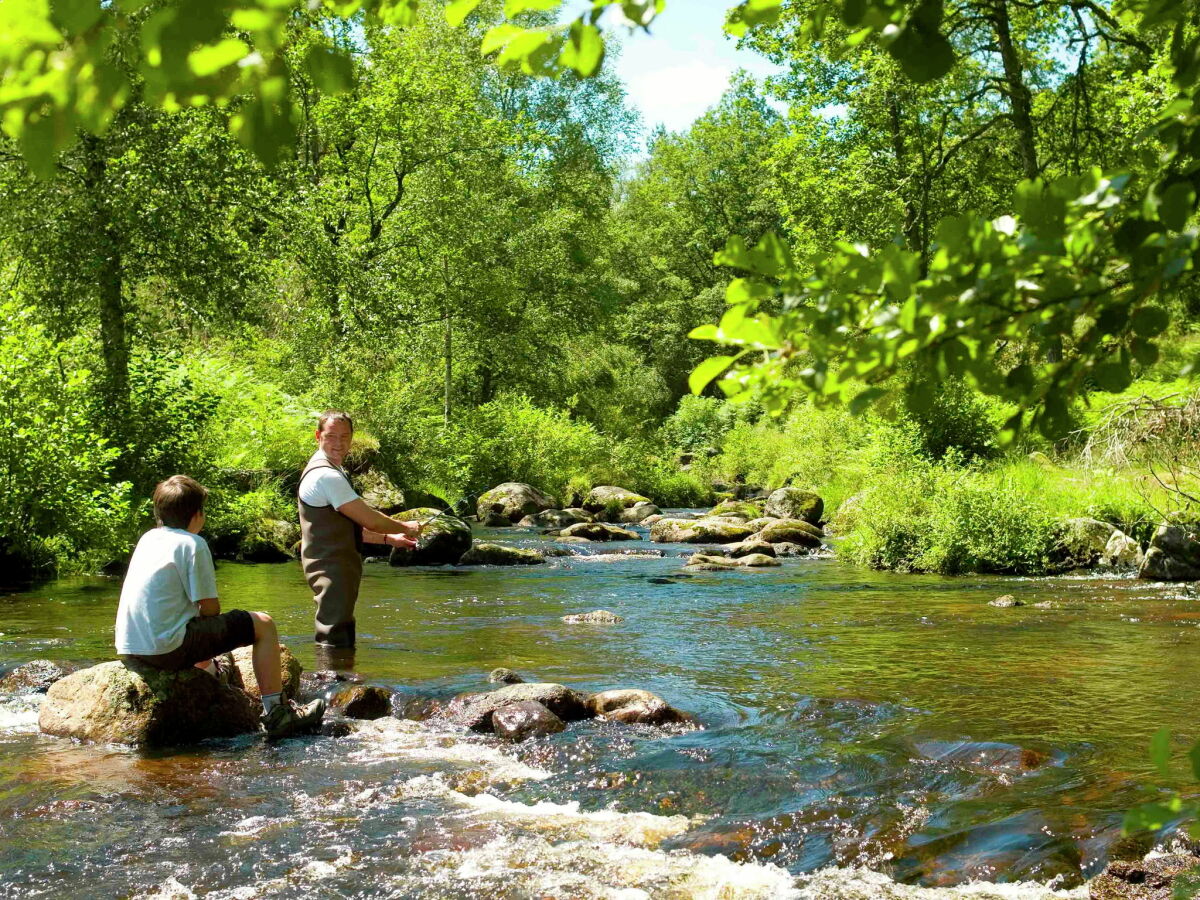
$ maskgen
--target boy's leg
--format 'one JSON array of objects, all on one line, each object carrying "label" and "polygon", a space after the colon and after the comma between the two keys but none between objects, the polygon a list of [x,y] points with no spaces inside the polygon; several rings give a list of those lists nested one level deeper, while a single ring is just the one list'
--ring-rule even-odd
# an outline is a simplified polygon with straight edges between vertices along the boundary
[{"label": "boy's leg", "polygon": [[255,675],[261,695],[279,694],[282,690],[281,663],[277,628],[271,617],[264,612],[253,612],[249,614],[254,621],[254,642],[252,650],[252,659]]}]

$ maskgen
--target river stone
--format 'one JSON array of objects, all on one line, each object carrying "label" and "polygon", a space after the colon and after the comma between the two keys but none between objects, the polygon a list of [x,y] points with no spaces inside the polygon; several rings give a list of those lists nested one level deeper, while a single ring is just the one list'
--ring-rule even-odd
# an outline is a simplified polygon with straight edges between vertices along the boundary
[{"label": "river stone", "polygon": [[44,733],[86,741],[150,747],[181,746],[211,738],[258,732],[260,706],[242,690],[222,684],[218,679],[192,666],[181,672],[161,671],[133,660],[106,662],[68,675],[50,687],[39,713],[39,729]]},{"label": "river stone", "polygon": [[581,510],[570,510],[548,509],[522,518],[517,524],[521,527],[554,528],[559,529],[582,522],[589,522],[595,520],[592,515]]},{"label": "river stone", "polygon": [[751,536],[754,532],[747,526],[723,519],[705,518],[693,520],[677,518],[665,518],[651,525],[650,536],[652,541],[678,543],[730,543],[739,542]]},{"label": "river stone", "polygon": [[1062,523],[1054,554],[1059,565],[1065,568],[1091,568],[1098,564],[1115,529],[1110,524],[1088,517],[1071,518]]},{"label": "river stone", "polygon": [[[231,683],[236,687],[240,688],[256,700],[261,700],[261,692],[254,672],[252,658],[253,647],[242,647],[234,650],[231,654],[235,668],[231,675]],[[280,644],[282,684],[282,693],[286,699],[295,699],[301,686],[302,667],[299,661],[285,645]]]},{"label": "river stone", "polygon": [[1163,581],[1200,580],[1200,527],[1175,515],[1156,530],[1138,573],[1138,578]]},{"label": "river stone", "polygon": [[1004,595],[989,602],[988,605],[1000,608],[1010,608],[1024,606],[1025,603],[1011,595]]},{"label": "river stone", "polygon": [[[405,548],[393,548],[389,560],[392,566],[434,565],[455,564],[472,546],[472,535],[470,526],[460,518],[447,513],[433,521],[424,529],[415,549]],[[439,509],[422,507],[399,512],[394,517],[406,521],[425,521],[438,514]]]},{"label": "river stone", "polygon": [[810,557],[818,554],[821,548],[819,547],[804,546],[794,542],[783,541],[775,543],[771,545],[774,549],[776,558],[797,557]]},{"label": "river stone", "polygon": [[561,621],[568,624],[616,624],[624,621],[623,617],[606,610],[597,610],[581,614],[570,614],[562,617]]},{"label": "river stone", "polygon": [[81,668],[78,664],[63,663],[40,659],[28,662],[17,666],[0,678],[0,692],[16,694],[39,694],[46,693],[51,685]]},{"label": "river stone", "polygon": [[499,667],[494,669],[489,673],[488,680],[491,683],[516,684],[525,683],[525,679],[512,670],[504,667]]},{"label": "river stone", "polygon": [[1107,544],[1101,557],[1101,564],[1107,567],[1122,570],[1138,570],[1144,558],[1139,541],[1116,529]]},{"label": "river stone", "polygon": [[363,685],[354,685],[340,691],[333,696],[329,704],[329,710],[349,718],[364,720],[373,720],[390,715],[392,711],[392,692],[384,687]]},{"label": "river stone", "polygon": [[[1103,872],[1091,881],[1089,888],[1089,900],[1171,900],[1175,893],[1176,881],[1182,877],[1195,879],[1196,874],[1193,870],[1200,866],[1200,858],[1190,855],[1173,854],[1153,857],[1138,861],[1111,861]],[[1189,891],[1181,896],[1197,896]],[[1191,888],[1199,886],[1192,883]]]},{"label": "river stone", "polygon": [[615,486],[606,485],[594,487],[588,494],[582,504],[583,508],[594,513],[602,512],[611,505],[617,505],[624,510],[641,503],[651,503],[650,499],[623,488]]},{"label": "river stone", "polygon": [[762,529],[755,538],[772,544],[782,542],[795,543],[810,547],[817,547],[821,546],[822,532],[818,527],[800,519],[785,519],[771,524]]},{"label": "river stone", "polygon": [[762,516],[758,518],[750,520],[746,523],[747,527],[752,529],[756,533],[769,525],[777,523],[784,520],[777,517]]},{"label": "river stone", "polygon": [[425,721],[440,715],[444,712],[444,704],[436,698],[408,694],[394,693],[391,699],[392,715],[399,719],[406,719],[414,721]]},{"label": "river stone", "polygon": [[590,541],[642,540],[636,532],[613,525],[599,522],[586,522],[572,525],[560,532],[560,536],[564,538],[583,538]]},{"label": "river stone", "polygon": [[281,519],[262,519],[255,523],[237,540],[236,549],[232,555],[237,561],[265,563],[285,562],[294,558],[293,548],[300,540],[300,525]]},{"label": "river stone", "polygon": [[577,721],[590,717],[584,697],[564,685],[552,683],[529,683],[508,685],[490,692],[464,694],[454,698],[444,713],[451,721],[479,732],[492,732],[492,716],[495,710],[507,704],[528,700],[539,702],[564,721]]},{"label": "river stone", "polygon": [[824,502],[817,494],[794,487],[783,487],[771,493],[764,506],[765,515],[785,519],[799,519],[815,526],[820,522],[824,511]]},{"label": "river stone", "polygon": [[545,557],[538,550],[514,547],[490,542],[476,542],[458,561],[459,565],[533,565],[545,563]]},{"label": "river stone", "polygon": [[492,715],[493,732],[499,737],[518,742],[532,736],[539,736],[563,731],[566,726],[562,719],[557,716],[541,703],[533,700],[527,700],[506,704],[496,709]]},{"label": "river stone", "polygon": [[508,482],[499,485],[483,493],[477,501],[476,510],[480,522],[492,523],[498,520],[503,520],[503,524],[512,524],[525,517],[556,508],[552,498],[530,485],[522,483]]},{"label": "river stone", "polygon": [[737,558],[737,563],[743,567],[777,567],[783,564],[772,555],[768,555],[763,553],[752,553]]},{"label": "river stone", "polygon": [[587,701],[588,710],[594,715],[627,724],[661,725],[694,721],[693,717],[672,707],[656,694],[641,689],[614,689],[593,694]]},{"label": "river stone", "polygon": [[727,500],[718,504],[709,511],[707,515],[709,517],[737,519],[743,521],[751,520],[763,516],[763,510],[761,506],[747,501]]},{"label": "river stone", "polygon": [[621,511],[618,517],[618,522],[624,524],[641,524],[651,517],[661,515],[661,509],[652,503],[647,502],[636,504]]},{"label": "river stone", "polygon": [[370,506],[389,516],[404,510],[406,503],[403,491],[393,483],[387,475],[377,469],[372,468],[357,477],[356,482],[360,497]]},{"label": "river stone", "polygon": [[698,553],[691,556],[686,564],[687,568],[709,571],[729,570],[741,568],[740,561],[716,555]]},{"label": "river stone", "polygon": [[777,555],[776,546],[767,542],[751,538],[740,543],[732,545],[728,548],[730,557],[734,558],[738,558],[754,554],[763,554],[774,558]]}]

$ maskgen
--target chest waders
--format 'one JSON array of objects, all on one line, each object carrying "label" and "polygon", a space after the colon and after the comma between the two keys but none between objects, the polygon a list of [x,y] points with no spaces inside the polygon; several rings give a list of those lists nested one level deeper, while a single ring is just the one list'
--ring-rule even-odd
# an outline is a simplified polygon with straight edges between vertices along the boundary
[{"label": "chest waders", "polygon": [[[316,604],[314,641],[337,647],[353,647],[355,643],[355,627],[354,610],[359,590],[363,567],[361,552],[362,544],[362,528],[331,506],[310,506],[297,497],[302,534],[301,553],[302,567]],[[345,478],[344,472],[327,463],[319,462],[304,469],[301,480],[310,472],[320,468],[331,468]]]}]

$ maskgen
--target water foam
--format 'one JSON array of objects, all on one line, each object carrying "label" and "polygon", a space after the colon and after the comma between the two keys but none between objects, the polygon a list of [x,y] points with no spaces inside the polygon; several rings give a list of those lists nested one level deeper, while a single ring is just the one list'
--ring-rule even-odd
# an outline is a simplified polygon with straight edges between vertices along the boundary
[{"label": "water foam", "polygon": [[1020,882],[1001,884],[986,882],[975,882],[949,887],[934,887],[928,888],[899,884],[886,875],[869,869],[832,867],[795,878],[799,893],[793,895],[801,900],[1088,900],[1088,889],[1086,885],[1067,891],[1034,882]]},{"label": "water foam", "polygon": [[422,762],[436,762],[480,769],[491,784],[548,779],[553,773],[523,763],[496,747],[470,741],[462,733],[439,730],[428,724],[386,717],[361,725],[352,735],[364,745],[350,758],[366,764],[383,764],[399,758]]},{"label": "water foam", "polygon": [[0,734],[36,733],[38,729],[38,719],[42,695],[7,695],[0,697]]}]

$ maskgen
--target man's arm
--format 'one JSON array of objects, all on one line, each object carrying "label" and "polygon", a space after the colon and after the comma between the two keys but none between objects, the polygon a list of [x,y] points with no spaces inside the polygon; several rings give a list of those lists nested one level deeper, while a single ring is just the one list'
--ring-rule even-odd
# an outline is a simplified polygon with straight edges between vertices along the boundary
[{"label": "man's arm", "polygon": [[[359,497],[338,507],[337,511],[346,516],[364,529],[363,538],[365,542],[387,544],[391,546],[412,546],[413,542],[420,532],[420,523],[413,521],[401,521],[385,515],[371,507]],[[393,534],[399,537],[388,540]]]},{"label": "man's arm", "polygon": [[221,611],[220,606],[219,599],[214,597],[198,600],[199,613],[201,617],[219,615]]}]

